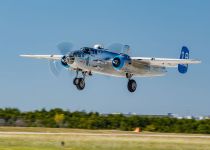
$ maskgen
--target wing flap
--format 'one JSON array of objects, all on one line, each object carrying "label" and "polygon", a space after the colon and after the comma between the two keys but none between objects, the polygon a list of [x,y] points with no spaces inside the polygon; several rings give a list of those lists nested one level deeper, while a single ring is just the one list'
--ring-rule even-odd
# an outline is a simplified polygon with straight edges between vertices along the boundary
[{"label": "wing flap", "polygon": [[177,59],[165,58],[161,58],[145,57],[131,57],[132,61],[140,63],[147,64],[152,66],[167,67],[176,67],[180,64],[197,64],[202,62],[197,60],[191,59]]}]

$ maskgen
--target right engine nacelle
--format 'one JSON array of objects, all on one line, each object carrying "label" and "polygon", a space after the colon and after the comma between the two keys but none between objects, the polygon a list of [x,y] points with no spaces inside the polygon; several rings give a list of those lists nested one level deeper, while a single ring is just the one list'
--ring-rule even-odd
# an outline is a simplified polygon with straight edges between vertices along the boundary
[{"label": "right engine nacelle", "polygon": [[123,69],[124,67],[125,69],[126,64],[130,64],[131,60],[129,56],[125,54],[121,54],[117,56],[112,60],[112,65],[115,70],[119,71]]}]

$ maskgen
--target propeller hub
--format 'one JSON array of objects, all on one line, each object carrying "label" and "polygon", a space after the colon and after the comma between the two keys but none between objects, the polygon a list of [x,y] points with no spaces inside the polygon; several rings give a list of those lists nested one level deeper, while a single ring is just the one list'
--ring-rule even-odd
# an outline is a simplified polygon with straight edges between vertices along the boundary
[{"label": "propeller hub", "polygon": [[67,61],[68,57],[67,56],[63,56],[61,60],[61,64],[66,67],[67,65],[68,67],[68,59]]},{"label": "propeller hub", "polygon": [[121,62],[122,61],[118,58],[114,58],[113,61],[113,66],[115,67],[119,67]]}]

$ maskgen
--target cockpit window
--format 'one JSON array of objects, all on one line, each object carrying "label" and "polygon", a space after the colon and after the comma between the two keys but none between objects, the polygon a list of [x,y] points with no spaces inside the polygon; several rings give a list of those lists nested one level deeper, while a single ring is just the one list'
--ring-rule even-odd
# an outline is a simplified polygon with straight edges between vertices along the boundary
[{"label": "cockpit window", "polygon": [[86,47],[84,47],[81,49],[84,53],[89,54],[90,54],[90,48]]},{"label": "cockpit window", "polygon": [[71,53],[72,56],[81,57],[82,57],[82,55],[80,51],[75,51],[72,55]]}]

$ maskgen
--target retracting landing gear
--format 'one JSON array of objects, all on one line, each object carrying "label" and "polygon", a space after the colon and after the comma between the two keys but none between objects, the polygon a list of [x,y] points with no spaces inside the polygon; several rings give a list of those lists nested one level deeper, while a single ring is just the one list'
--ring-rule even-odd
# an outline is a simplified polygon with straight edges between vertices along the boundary
[{"label": "retracting landing gear", "polygon": [[77,88],[79,90],[83,90],[85,87],[85,80],[86,72],[82,72],[83,77],[82,78],[78,78],[79,70],[76,71],[76,76],[73,81],[73,83]]},{"label": "retracting landing gear", "polygon": [[133,79],[131,79],[133,75],[128,73],[126,73],[126,77],[128,78],[128,82],[127,87],[130,92],[135,92],[136,88],[137,88],[137,84],[135,80]]}]

